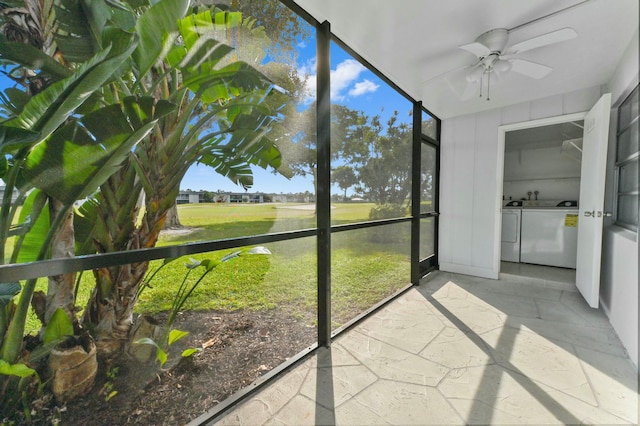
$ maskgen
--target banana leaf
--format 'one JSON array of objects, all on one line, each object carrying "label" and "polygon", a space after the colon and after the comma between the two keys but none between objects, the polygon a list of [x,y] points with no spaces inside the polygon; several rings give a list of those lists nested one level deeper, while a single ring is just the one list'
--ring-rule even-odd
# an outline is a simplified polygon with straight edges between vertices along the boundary
[{"label": "banana leaf", "polygon": [[114,73],[130,55],[136,45],[131,36],[128,48],[118,55],[110,56],[111,47],[103,50],[76,70],[73,75],[55,83],[31,98],[19,115],[6,122],[2,123],[2,127],[15,127],[40,133],[41,138],[46,138],[65,122],[74,111],[97,90],[113,77]]},{"label": "banana leaf", "polygon": [[21,209],[18,223],[13,229],[18,236],[15,242],[12,257],[12,263],[18,263],[35,261],[41,248],[43,239],[49,229],[50,221],[49,210],[46,203],[46,195],[35,188],[26,199]]},{"label": "banana leaf", "polygon": [[173,106],[164,100],[155,105],[152,98],[127,98],[124,103],[125,107],[117,104],[108,106],[87,115],[80,121],[72,120],[57,131],[48,139],[36,145],[27,157],[24,169],[24,174],[31,184],[63,203],[69,205],[94,193],[122,164],[137,143],[149,134],[159,119],[172,110]]},{"label": "banana leaf", "polygon": [[136,32],[139,37],[139,43],[133,55],[134,62],[138,65],[139,78],[147,74],[150,68],[163,58],[163,52],[167,50],[167,44],[172,40],[167,38],[167,34],[175,34],[178,29],[178,19],[184,16],[190,4],[190,0],[165,0],[155,4],[143,13],[138,19],[136,23]]},{"label": "banana leaf", "polygon": [[33,46],[20,42],[14,42],[8,41],[4,35],[0,34],[0,52],[2,52],[2,59],[10,61],[32,70],[41,70],[54,80],[59,80],[67,77],[71,75],[71,71],[66,68],[50,56]]}]

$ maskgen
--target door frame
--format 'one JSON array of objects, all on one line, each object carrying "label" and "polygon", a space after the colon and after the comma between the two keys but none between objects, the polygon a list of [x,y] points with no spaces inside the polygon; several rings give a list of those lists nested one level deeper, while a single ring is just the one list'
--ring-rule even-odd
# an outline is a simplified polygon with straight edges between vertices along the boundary
[{"label": "door frame", "polygon": [[502,199],[504,179],[504,166],[505,144],[506,133],[512,131],[527,129],[583,120],[589,111],[582,112],[550,117],[539,119],[498,126],[497,166],[496,181],[496,189],[494,235],[494,262],[492,271],[496,278],[499,278],[501,258],[501,227]]}]

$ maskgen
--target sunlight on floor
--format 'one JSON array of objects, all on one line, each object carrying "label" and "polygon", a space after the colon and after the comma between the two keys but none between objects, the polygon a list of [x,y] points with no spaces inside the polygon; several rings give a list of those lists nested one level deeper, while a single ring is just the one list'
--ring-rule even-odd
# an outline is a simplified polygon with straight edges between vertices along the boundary
[{"label": "sunlight on floor", "polygon": [[637,372],[602,311],[590,309],[575,292],[502,280],[491,280],[438,272],[335,340],[330,349],[322,349],[217,421],[220,425],[265,424],[291,425],[308,424],[404,424],[636,424],[638,419]]}]

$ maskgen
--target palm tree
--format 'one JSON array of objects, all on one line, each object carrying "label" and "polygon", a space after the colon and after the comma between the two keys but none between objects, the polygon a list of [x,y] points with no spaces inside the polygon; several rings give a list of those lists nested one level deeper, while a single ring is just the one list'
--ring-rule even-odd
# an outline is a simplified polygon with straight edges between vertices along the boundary
[{"label": "palm tree", "polygon": [[[0,5],[1,30],[0,47],[2,64],[10,71],[6,74],[25,89],[9,88],[3,94],[3,109],[8,112],[7,119],[0,124],[4,138],[1,149],[4,158],[10,158],[2,176],[6,185],[0,216],[0,261],[4,263],[7,238],[13,235],[19,236],[16,248],[25,248],[24,241],[38,219],[49,218],[49,230],[29,257],[20,260],[42,259],[48,256],[73,255],[74,247],[73,223],[70,208],[74,200],[91,192],[106,178],[105,171],[117,164],[112,156],[117,153],[121,158],[124,153],[113,144],[105,151],[103,137],[112,138],[115,134],[106,132],[89,136],[93,143],[80,145],[72,140],[76,134],[91,133],[84,121],[73,117],[83,109],[96,114],[102,111],[106,118],[118,112],[104,107],[104,103],[96,103],[101,88],[118,73],[136,45],[135,37],[123,31],[111,31],[108,39],[94,44],[92,49],[82,49],[77,45],[60,50],[58,41],[77,39],[90,44],[90,39],[80,37],[87,34],[86,28],[78,28],[77,18],[87,18],[87,12],[71,2],[26,1],[3,1]],[[28,280],[24,287],[12,319],[6,322],[0,354],[3,360],[15,362],[19,353],[27,310],[35,287],[35,280]],[[48,309],[42,312],[45,323],[57,307],[63,308],[74,319],[73,293],[74,273],[50,278],[47,299]],[[11,228],[17,210],[8,197],[17,187],[20,191],[19,201],[23,200],[32,187],[46,188],[50,184],[67,192],[47,192],[46,202],[34,192],[33,197],[37,200],[25,221]],[[82,177],[76,173],[59,173],[63,164],[68,164],[69,157],[79,153],[93,159],[93,167],[84,167]],[[129,137],[135,132],[130,128],[117,139],[131,145],[138,141]],[[11,261],[17,261],[20,253],[30,251],[15,249]],[[149,131],[153,124],[149,122],[137,138]],[[57,19],[56,10],[64,12],[65,19]],[[106,6],[95,2],[93,7]]]},{"label": "palm tree", "polygon": [[[172,101],[178,107],[161,119],[155,129],[137,145],[121,169],[102,185],[94,198],[86,204],[80,226],[84,230],[81,241],[92,241],[94,246],[84,245],[90,250],[102,253],[153,247],[178,194],[180,182],[190,166],[197,162],[208,165],[224,176],[245,187],[252,185],[251,164],[277,168],[280,164],[280,153],[269,138],[270,127],[278,110],[289,100],[287,96],[273,89],[273,83],[246,62],[236,60],[240,54],[224,43],[231,32],[242,32],[242,39],[252,48],[268,42],[261,29],[250,27],[251,21],[243,20],[240,13],[205,8],[178,21],[163,20],[162,16],[176,16],[163,2],[145,10],[138,20],[138,29],[150,22],[157,28],[159,21],[168,23],[163,34],[175,34],[174,44],[166,49],[165,61],[133,54],[132,73],[135,84],[127,88],[133,94]],[[127,339],[139,288],[148,268],[148,261],[94,270],[96,285],[82,322],[93,330],[100,352],[105,355],[115,355]],[[144,207],[136,210],[136,201],[144,198]],[[157,54],[164,53],[159,39]]]}]

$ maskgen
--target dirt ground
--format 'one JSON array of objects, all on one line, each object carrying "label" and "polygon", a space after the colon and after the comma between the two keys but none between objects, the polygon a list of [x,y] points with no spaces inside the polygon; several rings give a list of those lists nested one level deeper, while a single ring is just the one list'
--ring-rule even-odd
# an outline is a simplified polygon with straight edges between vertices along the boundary
[{"label": "dirt ground", "polygon": [[[39,424],[81,425],[171,425],[184,424],[203,413],[316,341],[317,333],[310,319],[302,320],[288,316],[285,312],[275,309],[266,312],[246,311],[228,312],[212,311],[183,313],[176,322],[175,328],[191,332],[188,337],[175,344],[164,370],[160,370],[158,362],[141,363],[125,356],[119,358],[108,369],[102,368],[102,374],[89,394],[63,407],[58,407],[45,397],[42,402],[41,413],[47,418]],[[180,358],[180,351],[187,347],[204,347],[205,349],[191,358]],[[107,395],[114,391],[118,393],[107,401]],[[106,376],[105,371],[111,371],[111,377]]]}]

